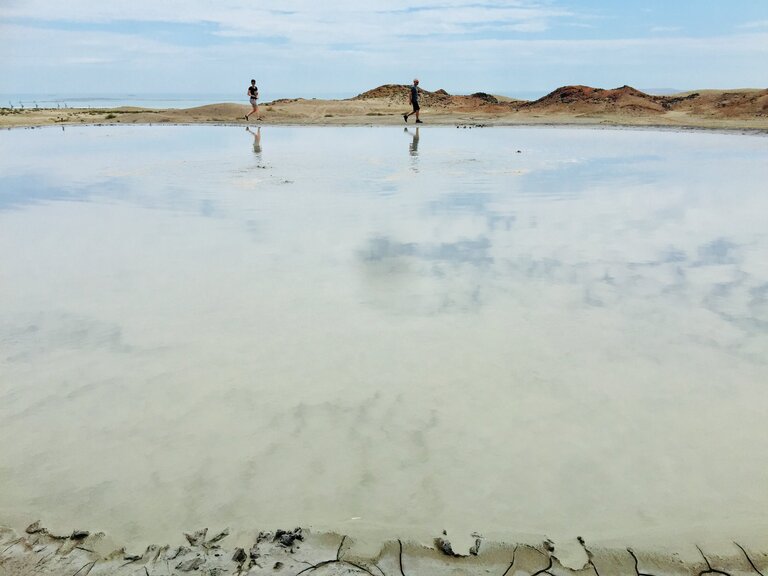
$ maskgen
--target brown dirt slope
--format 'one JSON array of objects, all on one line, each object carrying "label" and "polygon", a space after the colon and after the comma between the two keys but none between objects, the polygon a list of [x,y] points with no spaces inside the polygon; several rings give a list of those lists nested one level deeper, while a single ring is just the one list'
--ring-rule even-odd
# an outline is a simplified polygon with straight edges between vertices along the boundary
[{"label": "brown dirt slope", "polygon": [[538,111],[559,113],[566,112],[583,114],[620,113],[630,115],[654,115],[663,114],[665,110],[662,97],[652,96],[628,86],[608,90],[578,85],[561,87],[540,99],[520,106],[521,110],[529,109]]},{"label": "brown dirt slope", "polygon": [[[443,89],[432,92],[419,88],[420,102],[423,108],[464,109],[499,103],[499,99],[487,93],[479,92],[466,96],[451,95]],[[373,100],[382,101],[394,105],[408,105],[410,86],[405,85],[387,84],[362,93],[350,100],[369,101]]]},{"label": "brown dirt slope", "polygon": [[703,91],[668,98],[671,108],[697,115],[724,118],[768,117],[768,89],[758,90]]},{"label": "brown dirt slope", "polygon": [[647,94],[629,86],[612,89],[603,89],[577,85],[561,87],[536,101],[521,104],[516,108],[521,111],[529,110],[543,113],[600,114],[617,114],[629,116],[659,116],[671,111],[683,112],[699,116],[725,118],[742,118],[768,116],[768,90],[703,91],[671,96],[659,96]]}]

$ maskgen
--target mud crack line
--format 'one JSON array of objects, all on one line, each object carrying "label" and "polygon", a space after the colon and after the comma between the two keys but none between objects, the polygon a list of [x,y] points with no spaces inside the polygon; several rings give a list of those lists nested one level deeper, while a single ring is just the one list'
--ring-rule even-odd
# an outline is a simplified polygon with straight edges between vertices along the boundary
[{"label": "mud crack line", "polygon": [[401,575],[401,576],[405,576],[403,565],[403,546],[402,542],[399,538],[398,540],[399,548],[399,567]]},{"label": "mud crack line", "polygon": [[[317,564],[311,565],[297,573],[296,576],[306,573],[310,573],[315,570],[319,569],[321,567],[332,564],[346,564],[365,572],[371,576],[377,576],[364,566],[358,564],[341,558],[341,552],[344,544],[348,536],[344,535],[337,549],[336,556],[334,559],[320,562]],[[377,565],[377,568],[381,571],[383,576],[387,576],[381,570]]]},{"label": "mud crack line", "polygon": [[748,562],[755,572],[761,576],[765,575],[759,570],[750,557],[744,547],[739,544],[735,541],[734,543],[743,553]]},{"label": "mud crack line", "polygon": [[713,568],[710,563],[708,559],[705,555],[700,547],[696,546],[705,562],[708,568],[699,572],[698,576],[702,576],[705,574],[719,574],[723,576],[731,576],[731,574],[725,571]]},{"label": "mud crack line", "polygon": [[517,544],[513,550],[512,559],[509,565],[505,571],[502,575],[503,576],[507,576],[507,575],[510,571],[514,565],[516,555],[518,547]]},{"label": "mud crack line", "polygon": [[636,576],[655,576],[649,573],[644,573],[639,571],[639,562],[637,556],[631,548],[627,548],[627,552],[630,554],[634,561],[634,567]]}]

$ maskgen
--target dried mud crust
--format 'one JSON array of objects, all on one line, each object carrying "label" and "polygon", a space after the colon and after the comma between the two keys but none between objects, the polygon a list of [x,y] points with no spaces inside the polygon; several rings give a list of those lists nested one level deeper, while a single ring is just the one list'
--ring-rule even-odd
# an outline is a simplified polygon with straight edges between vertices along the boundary
[{"label": "dried mud crust", "polygon": [[362,542],[341,534],[294,529],[259,532],[246,547],[227,546],[228,530],[212,533],[206,529],[184,534],[186,544],[181,546],[151,545],[141,552],[114,546],[105,534],[79,530],[65,535],[53,534],[36,522],[20,533],[8,528],[0,528],[0,575],[99,576],[103,575],[150,576],[197,574],[208,576],[273,574],[295,576],[312,574],[316,576],[367,574],[371,576],[487,575],[504,576],[701,576],[710,575],[733,576],[766,576],[768,572],[768,552],[734,542],[711,551],[696,545],[675,551],[591,546],[581,538],[562,544],[550,540],[513,544],[486,541],[479,533],[461,541],[472,545],[458,550],[445,532],[427,544],[395,539],[378,543]]}]

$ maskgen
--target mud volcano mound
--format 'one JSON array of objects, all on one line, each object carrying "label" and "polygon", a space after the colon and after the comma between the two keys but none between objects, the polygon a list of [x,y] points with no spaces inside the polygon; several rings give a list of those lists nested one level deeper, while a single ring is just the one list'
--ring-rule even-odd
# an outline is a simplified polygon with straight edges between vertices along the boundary
[{"label": "mud volcano mound", "polygon": [[[422,107],[439,108],[451,108],[470,109],[491,104],[498,104],[499,100],[495,96],[482,92],[477,92],[468,96],[452,95],[443,89],[432,92],[418,88]],[[410,85],[386,84],[362,93],[351,99],[365,101],[373,100],[384,101],[388,104],[407,106],[409,97]]]},{"label": "mud volcano mound", "polygon": [[[362,93],[355,97],[351,100],[386,100],[389,104],[407,105],[409,100],[410,86],[406,85],[392,84],[386,84]],[[444,90],[439,90],[435,92],[428,91],[418,88],[421,106],[440,107],[444,107],[450,105],[452,101],[452,97]]]},{"label": "mud volcano mound", "polygon": [[681,110],[697,115],[725,118],[737,118],[764,117],[768,116],[768,89],[758,90],[704,91],[680,95],[668,99],[672,108],[676,110]]},{"label": "mud volcano mound", "polygon": [[707,91],[686,93],[668,96],[657,96],[648,94],[629,86],[612,89],[602,89],[579,85],[561,87],[536,101],[519,104],[518,109],[554,114],[562,113],[592,115],[609,114],[631,116],[661,115],[670,111],[682,112],[695,115],[719,118],[743,118],[768,116],[768,90],[759,90]]},{"label": "mud volcano mound", "polygon": [[587,114],[592,113],[620,113],[637,115],[642,114],[663,114],[667,108],[664,104],[664,98],[647,94],[629,86],[612,89],[603,89],[577,85],[561,87],[536,101],[521,105],[521,109],[533,109],[545,112],[575,112]]}]

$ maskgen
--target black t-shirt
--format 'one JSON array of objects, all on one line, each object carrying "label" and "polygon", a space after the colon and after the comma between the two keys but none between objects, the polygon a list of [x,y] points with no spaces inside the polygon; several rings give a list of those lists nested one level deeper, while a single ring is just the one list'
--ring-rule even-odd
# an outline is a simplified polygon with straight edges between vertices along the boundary
[{"label": "black t-shirt", "polygon": [[417,86],[413,85],[410,89],[411,89],[411,100],[413,104],[418,104],[419,102],[419,97],[418,90]]},{"label": "black t-shirt", "polygon": [[248,91],[250,97],[255,99],[258,95],[258,88],[255,86],[249,86]]}]

